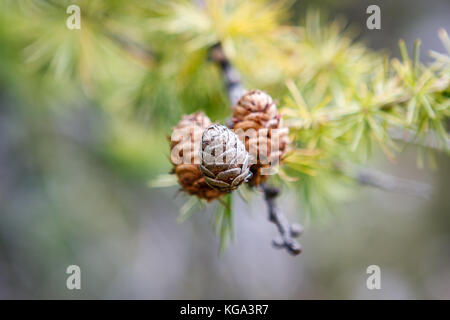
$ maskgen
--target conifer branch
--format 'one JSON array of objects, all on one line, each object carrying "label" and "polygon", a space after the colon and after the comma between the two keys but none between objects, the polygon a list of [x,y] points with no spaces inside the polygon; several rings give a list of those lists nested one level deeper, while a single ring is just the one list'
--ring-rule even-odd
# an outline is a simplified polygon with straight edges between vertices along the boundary
[{"label": "conifer branch", "polygon": [[[351,178],[360,184],[378,188],[382,190],[403,193],[424,198],[429,198],[432,189],[430,185],[411,180],[404,179],[389,175],[385,173],[365,168],[352,168],[340,164],[335,166],[340,172]],[[215,62],[220,66],[226,86],[228,95],[232,105],[236,103],[242,93],[246,91],[241,82],[240,74],[233,66],[224,53],[220,44],[217,44],[211,48],[210,57],[211,61]],[[435,145],[426,143],[426,147],[431,147]],[[272,205],[273,199],[272,202],[268,202],[269,210]],[[405,141],[413,142],[413,140],[401,139]],[[330,119],[325,120],[329,121]]]},{"label": "conifer branch", "polygon": [[275,224],[280,235],[280,236],[274,238],[273,243],[274,247],[279,248],[285,248],[290,254],[295,255],[300,254],[302,250],[300,245],[294,238],[299,236],[302,232],[302,228],[301,225],[294,223],[295,224],[290,224],[287,219],[279,210],[275,203],[275,199],[279,194],[280,190],[275,187],[270,187],[264,184],[261,186],[263,191],[268,210],[268,217],[269,221]]},{"label": "conifer branch", "polygon": [[[290,224],[287,219],[279,210],[275,202],[275,198],[279,195],[280,191],[278,188],[272,187],[262,184],[261,187],[264,193],[265,200],[268,210],[268,217],[269,221],[275,224],[280,235],[274,238],[272,242],[273,246],[277,248],[284,248],[292,255],[297,255],[301,253],[301,246],[294,238],[299,236],[302,232],[302,226],[296,223]],[[239,72],[234,68],[224,53],[220,43],[212,47],[210,53],[210,59],[219,65],[223,76],[229,98],[232,105],[236,104],[240,98],[246,91],[246,90],[242,84]]]}]

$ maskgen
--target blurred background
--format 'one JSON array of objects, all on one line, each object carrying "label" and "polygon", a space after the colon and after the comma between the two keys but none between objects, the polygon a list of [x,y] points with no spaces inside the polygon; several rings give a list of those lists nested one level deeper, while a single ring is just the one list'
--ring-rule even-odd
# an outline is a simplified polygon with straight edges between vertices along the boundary
[{"label": "blurred background", "polygon": [[[106,26],[132,37],[132,42],[92,27],[82,19],[82,46],[76,47],[67,39],[65,1],[59,9],[44,1],[1,1],[0,28],[0,298],[143,299],[450,299],[450,158],[444,154],[436,154],[436,170],[416,168],[416,147],[410,146],[392,163],[376,153],[370,165],[399,176],[429,183],[434,187],[429,200],[389,193],[367,187],[356,189],[349,199],[334,206],[331,213],[317,219],[306,216],[293,193],[286,189],[279,201],[290,220],[305,223],[305,234],[300,238],[304,252],[295,258],[270,246],[271,240],[276,233],[275,227],[267,221],[266,210],[259,194],[254,194],[248,204],[235,196],[234,205],[236,236],[223,255],[218,254],[219,241],[211,228],[212,208],[197,212],[182,224],[175,222],[181,208],[187,197],[177,191],[177,187],[149,188],[148,181],[170,170],[167,136],[183,113],[204,109],[213,120],[224,119],[230,111],[217,104],[226,105],[226,93],[220,85],[220,72],[193,75],[194,79],[179,94],[173,92],[171,63],[153,70],[159,49],[138,46],[160,40],[157,31],[149,35],[133,31],[153,27],[133,18],[133,10],[153,15],[152,1],[140,8],[121,8],[118,1],[110,1],[108,5],[93,4],[91,12],[98,20],[107,15],[125,16],[124,21],[113,20]],[[292,22],[301,19],[308,8],[315,7],[327,12],[330,19],[344,17],[356,33],[357,39],[370,48],[398,56],[397,42],[401,37],[410,45],[417,38],[422,38],[422,58],[426,63],[428,50],[443,50],[436,33],[440,27],[450,30],[450,2],[446,0],[346,1],[295,1],[290,10]],[[66,290],[66,267],[73,264],[81,266],[81,290]],[[381,7],[381,30],[367,30],[365,10],[372,3]],[[381,290],[368,290],[366,268],[373,263],[381,268]],[[114,40],[133,54],[125,55],[103,37]],[[45,7],[38,16],[31,9],[39,4]],[[173,60],[184,54],[175,49]],[[191,66],[186,64],[183,70],[188,74]],[[155,50],[153,57],[149,57],[147,50]],[[80,53],[76,58],[71,57],[72,52]]]}]

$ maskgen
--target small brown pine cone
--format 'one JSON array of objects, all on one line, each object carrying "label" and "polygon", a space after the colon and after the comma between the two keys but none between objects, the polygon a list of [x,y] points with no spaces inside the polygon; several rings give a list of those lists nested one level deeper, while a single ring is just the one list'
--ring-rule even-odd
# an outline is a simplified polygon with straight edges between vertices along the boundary
[{"label": "small brown pine cone", "polygon": [[232,191],[240,186],[243,182],[247,182],[252,175],[249,166],[250,156],[242,142],[236,134],[226,127],[222,125],[215,124],[209,127],[203,132],[202,139],[202,149],[200,154],[201,160],[200,169],[207,183],[214,188],[226,192]]},{"label": "small brown pine cone", "polygon": [[[280,162],[284,154],[286,153],[289,141],[288,134],[288,128],[283,126],[281,115],[279,113],[276,105],[271,96],[260,90],[252,90],[243,95],[233,109],[232,121],[234,130],[239,133],[240,129],[245,134],[242,138],[244,139],[246,148],[257,161],[251,168],[254,177],[248,183],[254,187],[266,181],[270,176],[262,173],[262,169],[266,169],[270,167],[270,163]],[[247,134],[252,129],[256,131],[256,135]],[[271,141],[278,141],[277,145],[271,146]],[[269,161],[262,161],[265,159]]]},{"label": "small brown pine cone", "polygon": [[224,193],[209,186],[206,182],[199,168],[200,161],[199,156],[201,137],[203,132],[211,123],[208,117],[204,113],[200,112],[184,116],[173,130],[170,143],[171,151],[171,161],[174,166],[173,172],[177,175],[178,181],[184,191],[191,195],[210,201],[217,199],[223,195]]}]

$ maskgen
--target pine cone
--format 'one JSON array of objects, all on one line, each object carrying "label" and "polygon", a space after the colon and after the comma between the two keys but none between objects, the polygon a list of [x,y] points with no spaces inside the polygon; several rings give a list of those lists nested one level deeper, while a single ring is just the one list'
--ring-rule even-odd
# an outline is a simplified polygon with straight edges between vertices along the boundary
[{"label": "pine cone", "polygon": [[249,166],[250,155],[246,150],[244,145],[239,139],[236,134],[226,127],[222,125],[215,124],[209,127],[203,132],[201,145],[202,149],[200,154],[201,162],[200,169],[204,176],[205,180],[209,185],[218,190],[226,192],[236,189],[241,184],[247,181],[252,175]]},{"label": "pine cone", "polygon": [[220,191],[209,186],[206,182],[199,168],[199,153],[202,133],[211,123],[208,117],[203,113],[199,112],[191,115],[184,116],[173,130],[171,141],[171,161],[174,166],[173,172],[177,175],[178,181],[184,191],[191,195],[194,195],[206,200],[211,201],[220,197],[224,194]]},{"label": "pine cone", "polygon": [[[255,137],[245,137],[245,144],[246,148],[257,161],[257,163],[252,165],[251,169],[253,176],[249,183],[251,186],[256,186],[264,182],[268,179],[269,175],[261,175],[262,169],[270,167],[270,163],[280,162],[286,152],[289,141],[288,134],[288,128],[284,127],[282,121],[281,116],[278,112],[276,105],[271,96],[260,90],[255,90],[245,93],[233,108],[232,122],[235,131],[240,129],[244,131],[251,129],[258,131],[265,128],[266,132],[261,130],[260,134]],[[274,151],[271,147],[271,139],[278,139],[278,146],[274,146]],[[261,161],[266,157],[261,152],[265,147],[268,162]],[[250,146],[256,146],[256,153],[252,152]]]}]

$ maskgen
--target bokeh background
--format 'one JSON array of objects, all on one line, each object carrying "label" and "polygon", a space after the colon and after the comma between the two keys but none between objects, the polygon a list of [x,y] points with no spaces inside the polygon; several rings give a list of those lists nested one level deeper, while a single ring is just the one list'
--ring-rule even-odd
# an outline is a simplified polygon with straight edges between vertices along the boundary
[{"label": "bokeh background", "polygon": [[[109,94],[98,100],[81,93],[75,80],[71,86],[62,83],[66,74],[44,74],[49,65],[35,65],[32,55],[25,59],[18,43],[24,39],[44,36],[59,42],[57,29],[65,26],[65,20],[55,20],[55,28],[24,16],[12,25],[8,17],[11,1],[2,0],[0,29],[0,299],[26,298],[167,299],[407,299],[450,299],[450,160],[446,154],[436,154],[437,170],[417,169],[415,147],[411,146],[398,157],[395,164],[388,162],[383,155],[373,157],[371,165],[393,174],[429,183],[433,186],[433,193],[429,200],[389,193],[367,187],[357,189],[349,200],[333,207],[332,213],[315,220],[304,215],[294,193],[284,192],[279,202],[290,219],[304,222],[306,231],[300,239],[305,252],[295,258],[270,246],[271,239],[276,233],[275,227],[267,221],[266,209],[258,193],[247,204],[237,197],[234,203],[236,238],[221,257],[218,253],[219,241],[211,229],[212,208],[197,213],[182,224],[175,222],[186,197],[175,188],[148,188],[148,181],[170,169],[166,136],[181,114],[176,102],[150,110],[144,105],[172,99],[162,83],[156,83],[153,73],[143,74],[145,81],[139,101],[127,101],[123,91],[136,89],[129,73],[135,66],[123,66],[120,73],[97,70],[99,77],[116,79],[114,83],[101,82]],[[397,41],[402,37],[409,44],[421,37],[424,53],[431,49],[443,51],[436,32],[440,28],[450,29],[450,2],[445,0],[345,1],[296,1],[291,10],[292,20],[298,19],[312,6],[327,11],[330,18],[342,16],[358,31],[358,39],[374,50],[384,50],[392,56],[398,56]],[[365,10],[370,3],[381,6],[382,30],[367,31]],[[66,267],[73,264],[81,266],[82,290],[66,290]],[[380,265],[382,290],[366,290],[366,267],[372,264]],[[87,48],[86,56],[97,55],[116,63],[112,49],[106,46]],[[117,105],[130,105],[137,110],[131,121],[128,113],[117,109]],[[227,110],[208,111],[217,119],[225,116]],[[194,86],[189,93],[194,106],[196,91]],[[32,6],[34,1],[21,1],[22,6]],[[45,55],[57,54],[50,46]],[[150,98],[144,93],[155,86]],[[114,110],[114,117],[103,104]],[[227,99],[223,91],[218,100]],[[84,65],[88,71],[96,66]],[[32,75],[41,74],[37,81]]]}]

